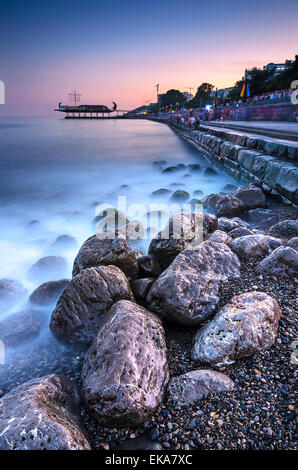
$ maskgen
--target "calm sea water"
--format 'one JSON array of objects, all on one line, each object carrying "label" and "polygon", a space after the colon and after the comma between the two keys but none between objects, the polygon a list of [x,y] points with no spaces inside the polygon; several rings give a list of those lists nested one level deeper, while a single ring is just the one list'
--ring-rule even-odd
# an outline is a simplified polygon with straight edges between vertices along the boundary
[{"label": "calm sea water", "polygon": [[[69,265],[64,277],[71,277],[72,264],[79,247],[94,231],[93,221],[97,204],[103,202],[116,205],[118,195],[127,195],[127,205],[134,203],[142,204],[165,203],[169,197],[158,199],[150,197],[152,192],[161,188],[184,189],[192,195],[194,191],[201,190],[206,195],[212,192],[220,192],[227,183],[239,184],[217,169],[217,174],[206,176],[203,171],[190,173],[185,168],[173,173],[163,173],[153,161],[166,160],[168,166],[179,164],[199,163],[203,169],[211,165],[198,152],[182,140],[165,125],[148,121],[119,120],[101,121],[66,120],[58,118],[6,118],[0,117],[0,277],[19,280],[28,290],[29,296],[41,281],[29,279],[28,270],[39,258],[49,255],[63,255]],[[11,367],[19,368],[19,382],[42,373],[32,360],[33,349],[25,354],[30,372],[23,375],[24,359],[20,350],[7,354],[5,367],[0,370],[0,386],[14,380]],[[42,372],[49,373],[51,362],[48,358],[48,344],[52,344],[53,339],[50,334],[47,321],[42,338],[29,347],[36,348],[36,365],[40,360],[40,355],[44,354],[46,366]],[[77,246],[55,251],[51,246],[57,237],[66,234],[76,237]],[[1,305],[0,318],[4,318],[28,307],[28,298],[10,308]],[[50,318],[50,309],[44,313]]]},{"label": "calm sea water", "polygon": [[[31,291],[37,286],[27,279],[27,272],[31,265],[42,256],[49,254],[48,249],[58,235],[69,234],[75,237],[80,244],[95,231],[92,222],[95,215],[96,202],[116,203],[118,194],[127,194],[127,204],[160,202],[149,197],[152,192],[161,188],[172,188],[171,183],[177,183],[179,188],[186,190],[192,195],[193,191],[200,189],[205,194],[219,191],[229,182],[236,183],[219,171],[218,175],[205,176],[203,172],[193,173],[186,177],[187,169],[165,175],[152,163],[157,160],[166,160],[168,165],[198,163],[203,167],[211,166],[200,154],[182,140],[165,125],[149,121],[131,120],[92,121],[67,120],[56,118],[6,118],[0,117],[0,132],[0,278],[8,277],[20,280]],[[77,248],[64,253],[68,261],[70,275],[72,262]],[[121,189],[121,185],[129,185],[128,189]]]}]

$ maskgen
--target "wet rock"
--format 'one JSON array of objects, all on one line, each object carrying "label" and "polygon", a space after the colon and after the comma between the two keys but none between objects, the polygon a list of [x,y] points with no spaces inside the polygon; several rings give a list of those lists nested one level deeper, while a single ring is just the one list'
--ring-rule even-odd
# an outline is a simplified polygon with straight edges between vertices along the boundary
[{"label": "wet rock", "polygon": [[159,276],[161,272],[161,268],[156,258],[152,255],[148,255],[141,253],[137,255],[137,259],[139,270],[139,278],[141,278],[154,277],[154,278]]},{"label": "wet rock", "polygon": [[169,382],[168,389],[168,398],[174,401],[180,405],[187,405],[195,403],[206,398],[211,394],[217,394],[233,390],[234,386],[234,382],[225,374],[211,370],[203,370],[195,370],[174,378]]},{"label": "wet rock", "polygon": [[204,195],[203,191],[199,190],[195,190],[193,193],[193,196],[201,197],[200,198],[204,196]]},{"label": "wet rock", "polygon": [[187,191],[181,190],[176,190],[172,195],[170,199],[172,200],[170,201],[184,202],[188,200],[190,195],[189,194]]},{"label": "wet rock", "polygon": [[0,450],[87,450],[91,448],[83,428],[80,422],[79,395],[74,385],[68,379],[54,374],[26,382],[11,391],[0,400]]},{"label": "wet rock", "polygon": [[235,239],[230,248],[239,256],[252,257],[259,257],[268,255],[269,253],[282,244],[282,240],[276,238],[260,234],[255,235],[248,235],[240,237]]},{"label": "wet rock", "polygon": [[168,267],[178,254],[185,249],[196,246],[209,234],[216,230],[217,226],[217,220],[215,216],[207,213],[186,213],[184,214],[177,214],[170,218],[168,223],[163,231],[159,232],[157,236],[151,241],[149,248],[149,254],[155,257],[163,270]]},{"label": "wet rock", "polygon": [[261,350],[270,348],[275,341],[277,333],[278,325],[281,314],[281,310],[278,304],[272,297],[265,293],[253,291],[233,297],[231,301],[224,306],[208,324],[199,330],[195,337],[192,352],[192,359],[197,360],[201,362],[219,366],[230,364],[239,359],[250,356]]},{"label": "wet rock", "polygon": [[198,199],[192,198],[188,203],[191,207],[191,212],[195,212],[202,211],[202,201]]},{"label": "wet rock", "polygon": [[161,322],[155,315],[134,303],[127,301],[120,301],[113,305],[104,324],[98,334],[94,339],[90,348],[85,356],[82,372],[83,385],[82,394],[87,409],[102,422],[111,425],[135,425],[144,421],[153,413],[162,402],[169,377],[164,332]]},{"label": "wet rock", "polygon": [[231,218],[222,217],[218,219],[218,226],[219,230],[226,231],[224,232],[229,232],[236,228],[241,227],[247,228],[247,224],[244,221],[237,217]]},{"label": "wet rock", "polygon": [[75,237],[74,237],[70,235],[66,234],[58,237],[56,239],[50,246],[50,248],[53,252],[55,250],[72,249],[76,248],[78,245],[78,243]]},{"label": "wet rock", "polygon": [[248,211],[248,216],[249,220],[255,223],[262,221],[271,217],[275,214],[274,213],[271,209],[267,209],[257,208],[258,209],[253,209]]},{"label": "wet rock", "polygon": [[188,164],[187,167],[189,170],[194,172],[201,171],[201,166],[198,164]]},{"label": "wet rock", "polygon": [[0,281],[0,308],[4,307],[9,308],[22,300],[27,296],[28,292],[19,281],[13,279],[3,278]]},{"label": "wet rock", "polygon": [[214,311],[218,302],[218,289],[220,280],[224,282],[230,278],[239,276],[239,271],[240,263],[237,257],[226,244],[206,241],[195,249],[189,250],[185,250],[177,256],[171,264],[159,277],[151,288],[147,297],[147,303],[152,311],[156,312],[169,321],[186,325],[196,325],[201,323],[207,319]]},{"label": "wet rock", "polygon": [[207,167],[204,172],[205,175],[216,175],[217,173],[213,168],[209,167]]},{"label": "wet rock", "polygon": [[242,201],[245,205],[245,209],[248,210],[259,208],[265,208],[267,204],[266,197],[262,189],[258,187],[253,184],[248,185],[250,186],[245,187],[241,187],[235,192],[235,196]]},{"label": "wet rock", "polygon": [[28,278],[33,281],[43,282],[51,280],[59,279],[64,278],[67,272],[67,266],[66,262],[64,258],[60,256],[45,256],[47,257],[40,258],[29,270],[28,274]]},{"label": "wet rock", "polygon": [[160,197],[170,195],[172,192],[173,191],[163,188],[160,189],[155,191],[154,190],[151,194],[151,196],[156,197]]},{"label": "wet rock", "polygon": [[232,217],[241,214],[245,209],[245,205],[241,200],[234,196],[230,194],[225,195],[227,196],[222,197],[222,199],[216,204],[215,209],[215,213],[217,217],[227,217],[225,216]]},{"label": "wet rock", "polygon": [[296,250],[297,252],[298,250],[298,237],[294,237],[292,238],[287,242],[287,246],[288,246]]},{"label": "wet rock", "polygon": [[30,303],[43,306],[50,305],[56,302],[64,289],[68,285],[70,281],[69,279],[62,279],[57,281],[50,281],[45,283],[41,285],[31,294],[30,299]]},{"label": "wet rock", "polygon": [[228,193],[234,193],[236,189],[237,191],[237,186],[236,186],[232,184],[226,184],[222,190],[223,192]]},{"label": "wet rock", "polygon": [[247,228],[243,227],[238,227],[229,232],[229,236],[233,238],[231,239],[234,239],[248,235],[254,235],[254,232],[253,232]]},{"label": "wet rock", "polygon": [[224,243],[228,245],[229,246],[232,244],[233,240],[226,232],[220,230],[216,230],[215,232],[211,234],[211,236],[207,239],[210,241],[220,243]]},{"label": "wet rock", "polygon": [[277,223],[271,227],[269,231],[270,235],[283,238],[289,239],[294,237],[298,237],[298,220],[284,220],[282,221]]},{"label": "wet rock", "polygon": [[123,235],[116,235],[116,238],[108,238],[110,233],[106,233],[107,238],[100,238],[99,236],[95,235],[86,240],[80,249],[75,259],[73,269],[73,277],[86,268],[112,264],[120,268],[130,280],[138,277],[138,263],[134,252]]},{"label": "wet rock", "polygon": [[135,296],[137,298],[145,300],[149,291],[153,284],[155,280],[155,278],[141,278],[143,279],[138,279],[131,281],[131,286],[133,293]]},{"label": "wet rock", "polygon": [[221,194],[213,193],[206,196],[202,199],[203,206],[210,210],[215,211],[215,208],[217,204],[222,198]]},{"label": "wet rock", "polygon": [[107,207],[101,204],[96,211],[96,216],[93,220],[92,225],[93,229],[97,232],[104,232],[115,231],[120,228],[129,223],[129,221],[126,216],[122,211],[119,211],[115,208],[109,206]]},{"label": "wet rock", "polygon": [[88,345],[99,330],[104,320],[104,316],[115,302],[122,299],[126,299],[133,300],[133,295],[127,279],[122,271],[115,266],[102,266],[95,268],[86,268],[79,274],[73,278],[63,292],[52,315],[50,326],[52,332],[60,341],[72,344],[79,344]]},{"label": "wet rock", "polygon": [[162,173],[172,173],[177,171],[181,169],[177,166],[171,166],[169,167],[168,167],[162,170]]},{"label": "wet rock", "polygon": [[8,316],[0,322],[0,340],[4,343],[5,347],[14,347],[26,343],[35,338],[39,335],[40,331],[46,320],[43,314],[39,312],[32,309],[28,309],[23,311],[12,314]]},{"label": "wet rock", "polygon": [[290,247],[280,246],[273,251],[270,255],[260,262],[257,268],[257,272],[264,273],[268,275],[281,275],[285,274],[290,275],[297,275],[298,271],[298,254],[296,250]]}]

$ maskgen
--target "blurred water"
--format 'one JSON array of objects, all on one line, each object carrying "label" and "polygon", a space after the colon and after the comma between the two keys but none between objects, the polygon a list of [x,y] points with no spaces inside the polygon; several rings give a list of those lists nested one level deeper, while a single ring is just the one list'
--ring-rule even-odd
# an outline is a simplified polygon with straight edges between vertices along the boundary
[{"label": "blurred water", "polygon": [[[196,190],[201,190],[206,195],[212,192],[219,192],[228,183],[238,184],[218,169],[218,174],[207,176],[203,172],[194,172],[187,176],[188,170],[182,169],[178,172],[164,174],[153,162],[157,160],[166,160],[168,165],[198,163],[204,168],[211,165],[199,153],[181,139],[165,125],[144,120],[106,120],[102,121],[66,120],[59,118],[0,118],[0,278],[11,278],[21,281],[30,294],[38,285],[38,281],[28,279],[28,269],[42,256],[57,254],[49,247],[59,235],[68,234],[76,238],[79,246],[89,236],[94,233],[93,221],[97,202],[115,203],[118,195],[127,194],[127,204],[166,202],[164,198],[151,200],[150,193],[161,188],[183,189],[191,194]],[[67,277],[71,277],[72,263],[79,248],[71,247],[62,252],[68,263]],[[0,312],[0,316],[26,307],[26,302],[15,306],[10,310]],[[127,189],[121,189],[121,185],[128,185]],[[175,188],[171,187],[171,183],[178,183]]]}]

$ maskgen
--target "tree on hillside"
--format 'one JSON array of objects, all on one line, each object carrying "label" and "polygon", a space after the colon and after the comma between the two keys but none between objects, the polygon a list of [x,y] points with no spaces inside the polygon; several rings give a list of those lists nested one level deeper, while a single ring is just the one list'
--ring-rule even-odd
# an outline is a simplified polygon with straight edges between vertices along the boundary
[{"label": "tree on hillside", "polygon": [[240,94],[244,84],[244,81],[242,80],[240,80],[236,82],[234,88],[229,92],[228,99],[232,100],[232,101],[241,99],[240,98]]},{"label": "tree on hillside", "polygon": [[176,106],[177,103],[180,107],[186,103],[187,99],[179,90],[171,89],[172,90],[168,90],[165,94],[161,95],[161,104],[160,102],[161,107],[172,106]]},{"label": "tree on hillside", "polygon": [[210,102],[210,94],[214,87],[211,83],[203,82],[197,89],[196,95],[195,95],[193,99],[188,102],[187,103],[186,107],[191,108],[196,108],[204,105]]}]

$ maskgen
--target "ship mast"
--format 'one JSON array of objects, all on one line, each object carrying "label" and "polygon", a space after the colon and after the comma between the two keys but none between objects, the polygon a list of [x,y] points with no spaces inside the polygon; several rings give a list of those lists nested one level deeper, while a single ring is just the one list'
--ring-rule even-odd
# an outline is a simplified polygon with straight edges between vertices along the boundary
[{"label": "ship mast", "polygon": [[81,94],[78,94],[76,91],[75,89],[73,93],[69,93],[69,97],[74,100],[75,107],[78,104],[76,103],[81,101],[80,100]]}]

